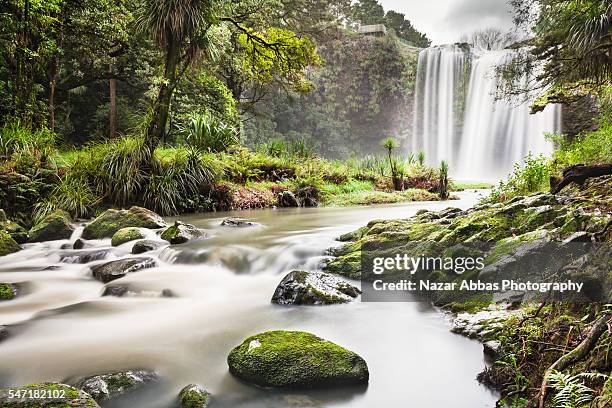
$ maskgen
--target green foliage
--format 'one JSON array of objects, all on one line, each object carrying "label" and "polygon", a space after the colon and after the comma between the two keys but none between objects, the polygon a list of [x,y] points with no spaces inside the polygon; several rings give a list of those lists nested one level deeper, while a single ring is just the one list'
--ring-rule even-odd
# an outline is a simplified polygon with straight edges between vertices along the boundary
[{"label": "green foliage", "polygon": [[226,124],[209,113],[203,114],[195,114],[191,119],[189,124],[182,132],[188,145],[203,152],[210,152],[214,153],[226,151],[231,147],[239,143],[239,136],[237,130],[233,127]]},{"label": "green foliage", "polygon": [[504,201],[518,195],[525,195],[539,191],[543,191],[549,188],[550,170],[548,159],[543,156],[534,156],[530,153],[524,160],[524,165],[515,164],[513,173],[509,175],[506,181],[501,181],[498,186],[493,189],[488,199],[492,201]]},{"label": "green foliage", "polygon": [[18,120],[4,125],[0,132],[0,158],[9,158],[16,154],[24,153],[31,154],[35,151],[44,152],[48,156],[50,151],[55,147],[57,135],[45,128],[37,130],[33,130],[27,127],[22,126]]},{"label": "green foliage", "polygon": [[609,376],[599,373],[591,373],[585,372],[574,375],[567,374],[553,370],[548,376],[550,386],[555,392],[553,399],[553,408],[580,408],[585,406],[594,399],[595,391],[584,384],[584,380],[607,379]]},{"label": "green foliage", "polygon": [[570,165],[577,164],[603,164],[612,162],[612,121],[602,121],[598,130],[576,136],[572,141],[568,141],[564,136],[550,136],[557,145],[557,149],[554,153],[552,161],[552,167],[554,171],[558,171]]},{"label": "green foliage", "polygon": [[449,198],[449,180],[448,175],[449,167],[447,162],[443,160],[440,164],[439,171],[439,193],[441,200],[445,200]]}]

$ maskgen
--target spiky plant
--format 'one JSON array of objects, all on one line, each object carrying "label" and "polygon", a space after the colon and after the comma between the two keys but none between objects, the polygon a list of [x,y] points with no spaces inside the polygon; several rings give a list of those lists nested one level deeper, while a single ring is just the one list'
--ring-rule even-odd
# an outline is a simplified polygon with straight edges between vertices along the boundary
[{"label": "spiky plant", "polygon": [[609,376],[599,373],[581,373],[574,375],[567,374],[557,371],[553,371],[548,376],[550,386],[555,392],[553,399],[553,408],[580,408],[585,406],[594,399],[595,391],[584,384],[584,380],[608,379]]},{"label": "spiky plant", "polygon": [[447,200],[449,197],[449,190],[448,192],[449,184],[448,175],[449,167],[447,162],[443,160],[440,164],[439,171],[439,195],[442,200]]}]

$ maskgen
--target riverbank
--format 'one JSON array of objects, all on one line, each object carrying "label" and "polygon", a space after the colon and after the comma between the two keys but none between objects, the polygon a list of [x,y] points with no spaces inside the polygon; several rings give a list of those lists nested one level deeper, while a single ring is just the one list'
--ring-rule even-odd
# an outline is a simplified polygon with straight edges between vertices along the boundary
[{"label": "riverbank", "polygon": [[[333,251],[336,256],[325,265],[324,271],[368,282],[373,275],[361,275],[364,256],[393,257],[397,253],[407,253],[416,256],[443,254],[484,254],[486,269],[448,277],[435,270],[419,277],[439,282],[472,279],[508,279],[533,267],[533,256],[547,263],[535,268],[546,268],[550,280],[564,276],[589,283],[590,288],[582,299],[539,296],[524,292],[493,294],[484,292],[467,296],[454,293],[435,293],[431,299],[437,305],[457,314],[454,331],[484,341],[486,353],[492,358],[493,364],[478,376],[481,382],[498,390],[503,395],[499,403],[514,407],[537,407],[540,399],[551,400],[570,391],[568,387],[584,386],[580,392],[597,407],[606,407],[610,402],[610,373],[612,366],[607,351],[612,343],[610,333],[601,328],[612,319],[609,304],[612,300],[612,281],[609,274],[612,209],[612,176],[588,179],[583,186],[571,185],[557,194],[539,193],[526,196],[518,195],[504,202],[486,201],[467,210],[449,208],[441,212],[422,211],[412,218],[371,222],[366,226],[340,237],[347,244]],[[594,247],[579,259],[571,259],[572,246],[581,242],[593,243]],[[546,252],[547,245],[561,245],[561,252]],[[475,249],[478,243],[488,243],[487,250]],[[553,267],[549,264],[560,260],[561,264]]]}]

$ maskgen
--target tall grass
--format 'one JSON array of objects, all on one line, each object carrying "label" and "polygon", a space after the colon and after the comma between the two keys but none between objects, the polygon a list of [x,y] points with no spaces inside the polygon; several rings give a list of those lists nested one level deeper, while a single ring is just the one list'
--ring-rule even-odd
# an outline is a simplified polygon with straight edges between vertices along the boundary
[{"label": "tall grass", "polygon": [[188,125],[181,130],[188,145],[204,152],[210,152],[214,153],[227,151],[231,147],[238,144],[240,140],[238,132],[234,127],[228,125],[209,113],[197,114],[192,117]]}]

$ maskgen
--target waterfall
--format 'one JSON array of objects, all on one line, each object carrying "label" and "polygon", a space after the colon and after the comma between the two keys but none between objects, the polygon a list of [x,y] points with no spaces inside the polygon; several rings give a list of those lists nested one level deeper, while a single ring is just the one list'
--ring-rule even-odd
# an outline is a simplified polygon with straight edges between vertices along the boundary
[{"label": "waterfall", "polygon": [[453,151],[453,145],[457,138],[459,129],[457,129],[458,119],[457,105],[460,105],[461,97],[460,88],[466,62],[466,54],[461,48],[455,45],[446,45],[424,49],[419,53],[416,84],[413,130],[412,152],[423,150],[429,164],[436,164],[431,159],[442,157],[449,158]]},{"label": "waterfall", "polygon": [[508,50],[470,53],[455,45],[428,48],[420,52],[418,61],[413,130],[410,152],[424,150],[428,164],[437,165],[442,160],[448,160],[453,178],[464,180],[480,180],[495,181],[501,179],[511,172],[515,163],[520,162],[530,152],[534,154],[551,154],[553,144],[545,139],[544,133],[558,131],[560,127],[560,106],[549,106],[542,112],[532,115],[528,114],[530,101],[496,99],[495,94],[500,80],[496,73],[496,67],[514,58],[514,51]]}]

